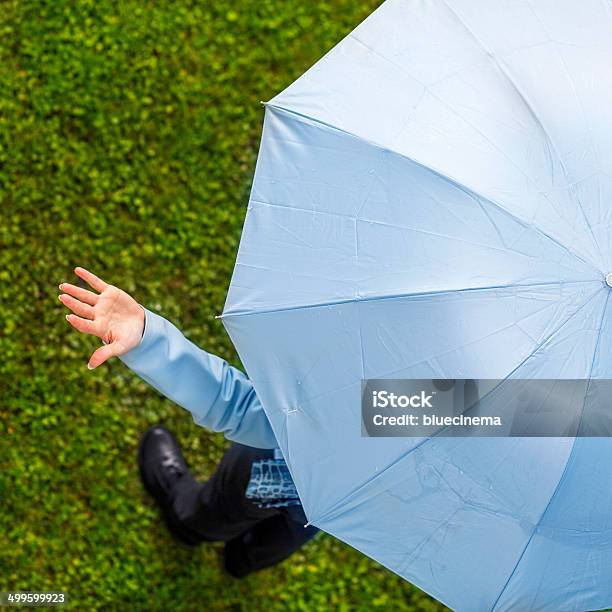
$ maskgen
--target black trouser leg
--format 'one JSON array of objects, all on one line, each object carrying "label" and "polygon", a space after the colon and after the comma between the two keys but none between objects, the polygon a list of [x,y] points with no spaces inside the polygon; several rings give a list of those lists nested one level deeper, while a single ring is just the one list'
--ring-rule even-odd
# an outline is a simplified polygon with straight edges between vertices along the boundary
[{"label": "black trouser leg", "polygon": [[228,572],[237,577],[241,577],[250,573],[279,563],[287,558],[312,538],[319,530],[315,527],[310,525],[306,527],[284,514],[277,514],[258,523],[246,532],[226,543],[225,552],[225,567]]},{"label": "black trouser leg", "polygon": [[261,509],[244,496],[251,475],[251,465],[254,460],[273,457],[273,451],[252,448],[234,443],[223,457],[213,476],[206,483],[199,483],[191,477],[182,477],[175,486],[171,494],[171,512],[182,527],[192,531],[200,537],[202,541],[225,541],[233,538],[247,530],[258,522],[277,513],[277,509]]},{"label": "black trouser leg", "polygon": [[213,476],[203,485],[186,475],[179,480],[172,491],[170,514],[182,530],[186,530],[202,541],[226,541],[226,567],[233,575],[240,576],[282,561],[315,535],[318,530],[311,526],[307,528],[292,518],[286,508],[260,508],[244,496],[250,477],[253,460],[273,458],[273,451],[253,448],[234,443],[225,454]]}]

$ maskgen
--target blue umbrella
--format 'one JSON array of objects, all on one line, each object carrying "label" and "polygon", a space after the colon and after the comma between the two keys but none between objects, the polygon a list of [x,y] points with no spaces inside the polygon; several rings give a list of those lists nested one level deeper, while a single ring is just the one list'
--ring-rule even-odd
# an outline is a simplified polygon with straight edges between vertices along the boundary
[{"label": "blue umbrella", "polygon": [[586,610],[612,606],[612,441],[607,438],[362,438],[359,394],[363,378],[607,378],[612,365],[612,303],[606,277],[612,270],[612,4],[599,0],[429,0],[389,0],[305,74],[266,105],[262,143],[239,252],[223,318],[268,415],[299,492],[310,522],[357,548],[453,608],[464,610]]}]

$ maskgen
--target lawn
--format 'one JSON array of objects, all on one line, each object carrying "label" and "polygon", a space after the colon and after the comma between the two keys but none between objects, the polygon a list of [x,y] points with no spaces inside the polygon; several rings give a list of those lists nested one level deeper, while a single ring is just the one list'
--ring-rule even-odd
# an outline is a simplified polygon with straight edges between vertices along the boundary
[{"label": "lawn", "polygon": [[256,157],[265,101],[281,90],[361,21],[377,4],[376,0],[199,2],[177,0],[152,2],[97,0],[3,0],[0,4],[0,388],[0,590],[66,590],[70,609],[169,610],[436,610],[442,608],[418,590],[326,534],[284,564],[243,581],[230,579],[219,570],[220,545],[209,545],[190,552],[174,546],[136,475],[135,454],[138,438],[147,427],[160,421],[175,430],[198,477],[210,475],[226,444],[223,438],[197,427],[186,412],[158,395],[116,360],[90,373],[85,364],[99,341],[78,335],[64,320],[64,309],[57,299],[59,281],[74,281],[73,266],[82,264],[179,325],[194,342],[237,363],[235,352],[219,320],[239,240]]}]

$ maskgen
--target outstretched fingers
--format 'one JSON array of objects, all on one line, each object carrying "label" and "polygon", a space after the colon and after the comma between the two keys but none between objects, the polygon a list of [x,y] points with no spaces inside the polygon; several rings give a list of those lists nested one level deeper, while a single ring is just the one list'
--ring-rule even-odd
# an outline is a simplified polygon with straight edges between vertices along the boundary
[{"label": "outstretched fingers", "polygon": [[91,306],[78,300],[71,296],[66,294],[59,295],[59,300],[68,308],[74,313],[79,316],[83,318],[93,320],[94,318],[94,308]]},{"label": "outstretched fingers", "polygon": [[69,283],[63,283],[59,285],[59,289],[69,295],[86,304],[92,305],[92,306],[96,304],[98,300],[98,295],[90,291],[77,286],[73,285]]},{"label": "outstretched fingers", "polygon": [[66,315],[66,320],[76,329],[81,332],[101,337],[102,331],[99,324],[96,324],[96,322],[88,319],[82,318],[74,314]]},{"label": "outstretched fingers", "polygon": [[108,284],[98,277],[92,273],[82,267],[78,267],[74,270],[76,275],[87,282],[91,287],[100,292],[104,291],[108,286]]}]

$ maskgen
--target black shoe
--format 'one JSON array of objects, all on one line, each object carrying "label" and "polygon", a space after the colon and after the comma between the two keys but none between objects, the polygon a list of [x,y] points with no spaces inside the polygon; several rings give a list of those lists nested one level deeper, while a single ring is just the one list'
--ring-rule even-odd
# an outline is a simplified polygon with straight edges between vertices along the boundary
[{"label": "black shoe", "polygon": [[202,541],[196,535],[184,528],[176,518],[172,516],[170,497],[171,491],[178,480],[184,477],[190,477],[187,465],[182,455],[179,444],[171,432],[162,426],[158,425],[147,430],[141,440],[138,451],[138,463],[141,479],[146,489],[153,497],[161,509],[168,529],[175,540],[181,544],[191,547],[195,546]]}]

